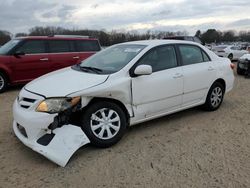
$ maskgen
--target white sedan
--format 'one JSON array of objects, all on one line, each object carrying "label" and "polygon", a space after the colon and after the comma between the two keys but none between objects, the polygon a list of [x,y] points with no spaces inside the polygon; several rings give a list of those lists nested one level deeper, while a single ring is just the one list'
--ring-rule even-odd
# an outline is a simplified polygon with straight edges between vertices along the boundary
[{"label": "white sedan", "polygon": [[242,50],[241,47],[237,46],[233,46],[219,45],[221,46],[217,46],[212,49],[212,51],[214,51],[218,56],[222,57],[226,57],[230,59],[231,60],[238,60],[242,55],[250,53],[246,50]]},{"label": "white sedan", "polygon": [[218,109],[222,103],[224,94],[232,89],[234,81],[233,64],[226,58],[221,58],[203,46],[193,42],[170,40],[148,40],[131,42],[114,45],[98,53],[79,64],[43,76],[27,84],[21,91],[14,103],[13,110],[14,121],[13,126],[16,136],[26,145],[61,166],[65,166],[72,155],[77,149],[88,143],[101,147],[108,147],[118,142],[124,134],[127,127],[156,118],[196,106],[202,105],[206,110],[213,111]]}]

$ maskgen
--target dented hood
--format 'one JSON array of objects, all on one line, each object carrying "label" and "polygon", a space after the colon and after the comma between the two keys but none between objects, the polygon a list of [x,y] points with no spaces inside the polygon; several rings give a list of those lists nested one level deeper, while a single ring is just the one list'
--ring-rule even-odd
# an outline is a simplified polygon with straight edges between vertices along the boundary
[{"label": "dented hood", "polygon": [[90,88],[103,83],[107,80],[108,76],[109,75],[101,75],[84,72],[74,70],[69,67],[68,67],[45,75],[34,80],[26,85],[25,88],[26,90],[45,96],[46,98],[51,97],[55,97],[66,96],[72,93],[82,90]]}]

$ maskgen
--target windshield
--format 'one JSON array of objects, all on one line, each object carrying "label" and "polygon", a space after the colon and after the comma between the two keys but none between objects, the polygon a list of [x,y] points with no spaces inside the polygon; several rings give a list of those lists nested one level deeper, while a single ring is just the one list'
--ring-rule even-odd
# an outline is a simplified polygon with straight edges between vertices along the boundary
[{"label": "windshield", "polygon": [[0,48],[0,55],[7,55],[10,50],[17,45],[20,41],[19,39],[16,39],[12,40],[8,42]]},{"label": "windshield", "polygon": [[106,49],[98,53],[83,61],[80,65],[81,70],[95,71],[95,73],[104,74],[108,74],[116,72],[120,70],[125,66],[138,54],[146,47],[145,45],[127,44],[120,44],[122,45],[117,45]]}]

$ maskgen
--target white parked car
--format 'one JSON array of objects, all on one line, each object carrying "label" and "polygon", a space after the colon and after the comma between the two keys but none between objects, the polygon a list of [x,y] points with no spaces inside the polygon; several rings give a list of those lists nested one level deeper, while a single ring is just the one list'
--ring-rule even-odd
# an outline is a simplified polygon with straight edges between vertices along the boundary
[{"label": "white parked car", "polygon": [[233,66],[227,58],[220,58],[211,51],[199,44],[193,42],[170,40],[151,40],[147,41],[138,41],[119,44],[107,48],[77,65],[54,72],[41,77],[27,84],[21,91],[14,103],[13,110],[14,121],[13,126],[16,136],[26,145],[61,166],[65,166],[72,154],[79,148],[89,142],[98,147],[108,147],[116,143],[122,138],[127,126],[133,125],[196,106],[202,105],[208,110],[212,111],[218,109],[222,103],[224,94],[232,89],[234,81]]},{"label": "white parked car", "polygon": [[221,46],[217,46],[212,49],[218,56],[222,57],[226,57],[230,59],[231,60],[238,60],[242,55],[250,53],[246,50],[242,50],[239,46],[233,46],[219,45]]}]

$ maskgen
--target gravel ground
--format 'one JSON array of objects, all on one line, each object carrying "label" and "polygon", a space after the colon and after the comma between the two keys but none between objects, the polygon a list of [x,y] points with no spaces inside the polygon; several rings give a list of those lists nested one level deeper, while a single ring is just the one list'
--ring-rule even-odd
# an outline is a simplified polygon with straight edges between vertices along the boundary
[{"label": "gravel ground", "polygon": [[23,145],[14,135],[12,129],[12,104],[21,87],[13,88],[0,95],[0,187],[6,188],[11,187],[176,187],[195,187],[199,188],[204,187],[218,187],[233,188],[250,187],[250,79],[236,76],[236,81],[234,90],[225,96],[224,103],[218,111],[214,112],[205,112],[195,108],[168,116],[132,127],[118,144],[108,149],[98,149],[90,146],[86,146],[78,150],[65,168],[59,167],[40,155]]}]

